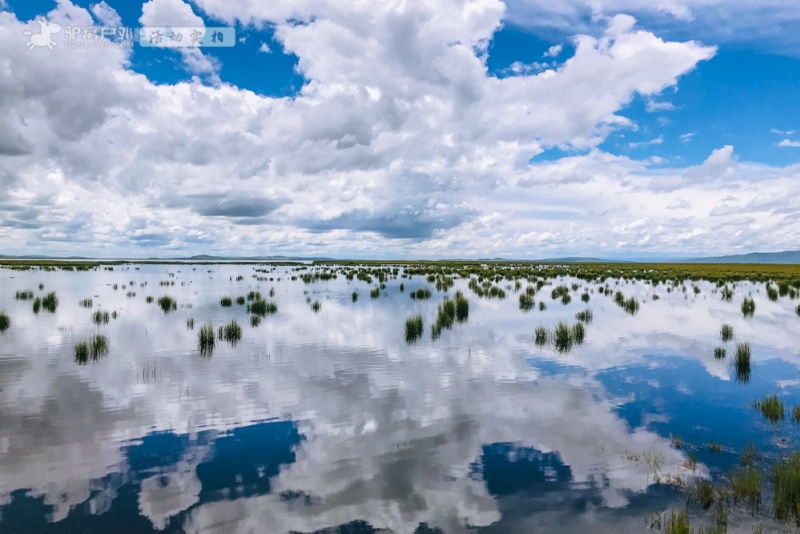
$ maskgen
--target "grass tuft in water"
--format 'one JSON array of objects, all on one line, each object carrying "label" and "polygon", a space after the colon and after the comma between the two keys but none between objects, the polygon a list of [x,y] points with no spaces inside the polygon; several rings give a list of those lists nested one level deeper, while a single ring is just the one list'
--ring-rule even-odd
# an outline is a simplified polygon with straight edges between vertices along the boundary
[{"label": "grass tuft in water", "polygon": [[670,517],[665,521],[664,534],[693,534],[693,531],[690,525],[686,510],[676,511],[672,509]]},{"label": "grass tuft in water", "polygon": [[741,310],[745,318],[746,317],[753,317],[755,310],[755,303],[752,297],[746,297],[743,302],[741,306]]},{"label": "grass tuft in water", "polygon": [[372,299],[376,299],[380,297],[380,288],[378,287],[374,287],[370,292],[370,296]]},{"label": "grass tuft in water", "polygon": [[251,314],[263,317],[267,315],[273,315],[277,312],[278,308],[276,303],[270,301],[258,300],[253,302],[248,306],[248,310]]},{"label": "grass tuft in water", "polygon": [[774,497],[775,515],[777,519],[782,520],[794,519],[800,525],[800,453],[794,452],[786,459],[776,462],[772,471],[772,478],[774,486]]},{"label": "grass tuft in water", "polygon": [[49,292],[42,298],[41,303],[41,307],[47,311],[51,313],[55,313],[59,303],[58,299],[55,292]]},{"label": "grass tuft in water", "polygon": [[553,342],[556,348],[560,352],[568,352],[572,347],[574,339],[573,338],[573,330],[565,323],[560,321],[556,326],[553,332]]},{"label": "grass tuft in water", "polygon": [[464,322],[468,319],[469,315],[469,303],[461,291],[457,291],[454,296],[455,308],[455,313],[456,321],[460,323]]},{"label": "grass tuft in water", "polygon": [[522,292],[519,296],[519,309],[526,312],[531,310],[534,306],[534,300],[532,296]]},{"label": "grass tuft in water", "polygon": [[351,297],[353,303],[357,302],[359,297],[359,295],[358,291],[353,291]]},{"label": "grass tuft in water", "polygon": [[764,418],[774,423],[783,420],[785,417],[785,410],[783,402],[779,398],[776,393],[754,403],[754,408],[760,410]]},{"label": "grass tuft in water", "polygon": [[406,319],[405,324],[405,338],[407,343],[410,344],[414,342],[422,336],[424,328],[423,318],[420,314]]},{"label": "grass tuft in water", "polygon": [[2,333],[6,331],[10,326],[11,325],[11,321],[9,317],[5,312],[1,311],[0,312],[0,333]]},{"label": "grass tuft in water", "polygon": [[246,300],[245,296],[238,296],[236,300],[237,305],[241,306],[245,304]]},{"label": "grass tuft in water", "polygon": [[579,322],[574,324],[572,328],[572,337],[575,344],[579,345],[583,343],[585,338],[585,328],[583,323]]},{"label": "grass tuft in water", "polygon": [[312,312],[313,310],[316,314],[317,313],[321,310],[321,303],[319,300],[315,300],[312,304],[311,306]]},{"label": "grass tuft in water", "polygon": [[34,299],[33,306],[33,313],[38,314],[40,310],[41,306],[42,300],[39,296]]},{"label": "grass tuft in water", "polygon": [[98,326],[109,323],[110,316],[108,311],[96,310],[92,315],[92,319],[94,324]]},{"label": "grass tuft in water", "polygon": [[228,307],[232,306],[232,299],[229,297],[222,297],[220,301],[220,305],[223,307]]},{"label": "grass tuft in water", "polygon": [[188,330],[193,330],[194,328],[194,319],[192,318],[187,318],[186,322],[186,326]]},{"label": "grass tuft in water", "polygon": [[242,334],[242,328],[234,318],[227,324],[219,327],[218,332],[218,337],[220,340],[224,340],[228,342],[234,347],[241,340]]},{"label": "grass tuft in water", "polygon": [[90,361],[94,362],[107,355],[108,353],[108,339],[102,335],[95,335],[90,342],[83,341],[75,345],[74,350],[74,358],[75,362],[82,365],[87,363]]},{"label": "grass tuft in water", "polygon": [[727,342],[733,339],[734,333],[733,327],[729,324],[723,324],[720,331],[721,340],[724,342]]},{"label": "grass tuft in water", "polygon": [[262,319],[261,316],[255,315],[251,315],[250,318],[250,323],[251,327],[256,327],[260,325]]},{"label": "grass tuft in water", "polygon": [[162,310],[166,314],[177,309],[177,301],[171,297],[165,295],[158,299],[158,303]]},{"label": "grass tuft in water", "polygon": [[544,346],[548,341],[548,333],[547,329],[543,326],[536,327],[534,338],[536,345],[540,346]]},{"label": "grass tuft in water", "polygon": [[756,507],[760,506],[761,498],[761,473],[752,467],[744,467],[736,472],[732,478],[732,485],[734,502],[744,501]]},{"label": "grass tuft in water", "polygon": [[723,359],[725,358],[727,353],[725,348],[723,347],[716,347],[714,350],[714,358],[717,359]]},{"label": "grass tuft in water", "polygon": [[708,510],[714,502],[714,492],[713,488],[709,482],[705,480],[698,482],[695,493],[699,502],[701,506],[704,510]]},{"label": "grass tuft in water", "polygon": [[587,309],[577,313],[575,317],[578,321],[588,324],[592,323],[593,317],[593,313],[591,309],[587,308]]},{"label": "grass tuft in water", "polygon": [[34,294],[32,291],[24,290],[22,291],[16,291],[15,298],[17,300],[29,300],[34,298]]},{"label": "grass tuft in water", "polygon": [[201,356],[210,357],[215,347],[215,336],[213,327],[211,323],[207,323],[201,327],[198,333],[198,346]]}]

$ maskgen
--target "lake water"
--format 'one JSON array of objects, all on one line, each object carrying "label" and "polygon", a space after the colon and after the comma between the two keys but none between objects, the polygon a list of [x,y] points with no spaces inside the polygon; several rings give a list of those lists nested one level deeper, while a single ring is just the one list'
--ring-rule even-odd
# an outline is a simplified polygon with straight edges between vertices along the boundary
[{"label": "lake water", "polygon": [[[505,300],[478,298],[460,278],[448,294],[460,288],[469,300],[469,318],[432,341],[429,330],[443,296],[422,277],[388,279],[379,299],[370,299],[371,284],[342,277],[310,284],[290,280],[293,267],[261,265],[135,265],[85,272],[0,270],[0,305],[13,323],[0,337],[0,533],[143,532],[278,533],[300,532],[397,533],[505,532],[604,533],[648,532],[645,520],[653,514],[685,507],[685,491],[669,481],[726,483],[749,442],[759,451],[756,466],[767,474],[773,461],[797,449],[800,430],[789,419],[773,425],[753,408],[753,402],[776,392],[789,409],[800,403],[800,321],[789,298],[769,302],[763,284],[739,283],[732,301],[724,302],[709,283],[698,282],[701,293],[673,291],[639,282],[608,284],[643,303],[636,316],[627,314],[608,296],[593,292],[587,305],[575,291],[568,306],[549,297],[554,285],[582,281],[555,280],[536,295],[533,311],[521,312],[513,287]],[[565,353],[533,343],[534,328],[568,321],[588,306],[594,313],[583,344]],[[770,492],[765,483],[763,511],[753,514],[745,504],[730,505],[728,532],[751,532],[761,522],[769,533],[785,530],[771,521]],[[198,352],[198,329],[208,321],[219,327],[234,317],[243,326],[242,340],[234,346],[219,340],[211,358]],[[266,296],[272,287],[279,311],[254,328],[236,297],[256,289]],[[738,380],[730,359],[736,345],[719,341],[721,324],[732,324],[737,340],[750,342],[753,356],[749,381]],[[82,366],[74,361],[74,346],[100,332],[110,341],[109,355]],[[30,301],[14,300],[17,290],[56,291],[60,302],[56,313],[33,313]],[[418,312],[425,318],[425,335],[414,344],[405,343],[404,320]],[[144,297],[174,296],[179,308],[167,314]],[[754,317],[744,318],[739,308],[744,295],[752,292],[757,307]],[[711,524],[713,513],[690,505],[692,524]],[[91,314],[99,309],[119,314],[106,325],[95,326]],[[434,291],[431,300],[413,301],[408,293],[424,286]],[[717,346],[726,346],[729,356],[719,361],[712,355]],[[307,298],[321,301],[319,313],[313,312]],[[232,307],[219,306],[224,295],[235,299]],[[94,301],[91,310],[78,305],[87,297]],[[720,443],[720,452],[709,451],[711,441]]]}]

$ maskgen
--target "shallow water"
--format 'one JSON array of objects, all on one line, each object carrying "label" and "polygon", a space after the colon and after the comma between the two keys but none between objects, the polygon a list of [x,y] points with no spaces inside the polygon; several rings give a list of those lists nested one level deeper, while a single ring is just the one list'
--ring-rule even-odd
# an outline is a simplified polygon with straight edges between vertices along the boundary
[{"label": "shallow water", "polygon": [[[432,342],[429,331],[443,294],[434,290],[431,301],[411,301],[408,292],[428,285],[423,277],[389,280],[379,299],[370,299],[368,283],[343,278],[309,284],[290,280],[292,267],[233,265],[143,265],[85,272],[0,271],[0,306],[13,322],[0,339],[0,532],[449,532],[646,532],[645,517],[684,505],[683,491],[664,482],[671,479],[724,481],[737,466],[747,442],[756,446],[764,472],[775,459],[797,449],[800,432],[792,422],[768,423],[751,403],[777,392],[789,410],[800,401],[800,323],[791,300],[768,301],[763,285],[739,283],[732,302],[723,302],[710,284],[699,283],[699,296],[634,282],[609,285],[643,302],[636,316],[627,315],[609,296],[592,293],[588,305],[574,291],[569,306],[550,299],[550,285],[534,297],[547,303],[547,311],[521,312],[513,289],[505,300],[479,299],[458,279],[456,283],[470,301],[470,318]],[[533,329],[566,321],[588,306],[594,313],[584,344],[564,353],[533,344]],[[220,307],[219,300],[257,290],[266,296],[273,287],[279,312],[252,328],[244,306]],[[199,356],[197,330],[207,321],[219,326],[233,318],[243,326],[243,338],[235,347],[219,340],[210,359]],[[749,340],[754,354],[749,382],[738,381],[730,360],[735,342],[720,343],[721,324],[733,324],[737,340]],[[93,364],[77,365],[73,346],[99,332],[109,337],[110,353]],[[729,532],[752,532],[752,523],[763,522],[776,533],[768,503],[756,517],[740,505],[729,510]],[[13,300],[16,290],[56,291],[61,302],[56,313],[32,313],[31,302]],[[425,335],[412,346],[404,338],[404,319],[417,312],[425,316]],[[144,297],[176,297],[179,308],[167,314]],[[751,291],[758,307],[752,319],[741,316],[740,300]],[[95,326],[90,316],[98,309],[119,312],[107,325]],[[708,524],[712,513],[689,507],[694,521]],[[715,361],[713,349],[725,345],[730,356]],[[322,302],[319,314],[312,311],[306,297]],[[723,445],[720,454],[709,453],[711,440]],[[77,304],[92,297],[92,310]],[[359,302],[351,302],[352,290],[359,289]],[[258,282],[253,274],[276,279]]]}]

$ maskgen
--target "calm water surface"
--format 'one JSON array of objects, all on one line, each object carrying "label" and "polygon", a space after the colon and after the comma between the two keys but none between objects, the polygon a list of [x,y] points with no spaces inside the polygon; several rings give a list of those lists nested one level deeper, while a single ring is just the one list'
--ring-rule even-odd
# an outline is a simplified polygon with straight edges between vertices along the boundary
[{"label": "calm water surface", "polygon": [[[290,280],[292,267],[233,265],[143,265],[85,272],[0,271],[0,308],[10,316],[13,326],[0,336],[0,533],[147,532],[272,533],[647,532],[645,517],[685,504],[684,493],[664,480],[727,480],[749,441],[760,451],[759,469],[797,448],[800,434],[792,422],[768,423],[752,406],[753,401],[776,392],[790,409],[800,402],[800,321],[790,300],[768,301],[763,285],[739,284],[732,302],[723,302],[709,284],[699,283],[701,294],[674,292],[640,283],[609,284],[644,303],[636,316],[627,315],[610,297],[593,292],[587,306],[575,291],[569,306],[550,299],[550,285],[536,294],[537,308],[524,314],[512,288],[505,300],[478,299],[460,279],[455,284],[470,299],[470,318],[432,342],[429,327],[444,294],[434,291],[431,301],[411,301],[408,292],[427,285],[423,276],[389,280],[379,299],[370,299],[368,283],[344,278],[310,284]],[[533,344],[534,328],[568,321],[588,306],[595,313],[584,343],[565,354]],[[754,355],[749,383],[738,382],[730,358],[714,360],[714,346],[735,347],[718,339],[721,324],[733,324],[737,339],[750,341]],[[274,287],[278,313],[252,328],[244,306],[220,307],[219,300],[257,290],[266,295]],[[220,341],[210,359],[199,356],[197,331],[206,321],[218,326],[234,318],[243,326],[243,338],[235,347]],[[110,340],[110,354],[94,363],[77,365],[73,346],[99,332]],[[14,300],[16,290],[56,291],[61,302],[56,313],[32,313],[31,302]],[[729,532],[752,532],[753,522],[764,522],[769,533],[784,529],[769,522],[770,512],[754,516],[744,507],[729,510]],[[404,341],[404,319],[418,312],[426,318],[425,336],[412,346]],[[167,314],[144,297],[175,297],[179,309]],[[749,291],[757,302],[755,317],[744,319],[738,306]],[[98,309],[118,312],[108,325],[94,326],[90,315]],[[696,524],[711,522],[711,513],[689,508]],[[709,453],[711,440],[723,445],[720,454]],[[306,298],[322,302],[319,313],[313,312]],[[93,298],[92,310],[78,306],[84,298]]]}]

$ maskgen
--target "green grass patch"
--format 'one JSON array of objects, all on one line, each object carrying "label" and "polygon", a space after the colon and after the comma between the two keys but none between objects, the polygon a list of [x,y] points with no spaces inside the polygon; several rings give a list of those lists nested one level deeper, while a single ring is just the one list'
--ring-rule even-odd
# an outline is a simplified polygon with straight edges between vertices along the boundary
[{"label": "green grass patch", "polygon": [[720,331],[721,340],[724,342],[727,342],[733,339],[734,333],[733,327],[729,324],[723,324]]},{"label": "green grass patch", "polygon": [[752,467],[745,467],[738,470],[732,477],[732,489],[734,502],[742,501],[747,503],[756,507],[760,506],[761,500],[761,488],[762,480],[761,473]]},{"label": "green grass patch", "polygon": [[405,338],[407,343],[410,344],[414,342],[422,336],[424,328],[424,324],[422,315],[416,315],[406,319],[405,324]]},{"label": "green grass patch", "polygon": [[207,323],[201,327],[198,333],[198,347],[202,356],[207,357],[211,356],[215,347],[215,336],[213,327],[211,323]]},{"label": "green grass patch", "polygon": [[83,341],[75,345],[74,350],[74,358],[75,362],[82,365],[90,362],[94,362],[107,355],[109,350],[109,346],[108,339],[102,335],[95,335],[89,342]]},{"label": "green grass patch", "polygon": [[754,401],[754,408],[758,409],[762,414],[764,418],[774,423],[784,420],[785,416],[785,408],[783,403],[777,395],[778,394],[773,394],[759,401]]},{"label": "green grass patch", "polygon": [[775,515],[777,519],[786,521],[791,519],[800,525],[800,453],[794,452],[787,458],[775,463],[772,470],[772,478],[774,489],[774,499]]},{"label": "green grass patch", "polygon": [[1,311],[0,312],[0,333],[2,333],[6,331],[11,325],[11,321],[9,317],[5,312]]},{"label": "green grass patch", "polygon": [[51,313],[55,313],[59,303],[59,301],[55,292],[49,292],[42,298],[41,303],[41,307],[47,311]]},{"label": "green grass patch", "polygon": [[754,314],[756,308],[755,303],[752,297],[746,297],[743,301],[741,308],[742,314],[743,312],[744,317],[752,317]]},{"label": "green grass patch", "polygon": [[166,314],[177,309],[177,301],[171,297],[166,295],[158,298],[158,303],[163,312]]},{"label": "green grass patch", "polygon": [[241,340],[242,334],[242,328],[234,318],[227,324],[219,327],[218,332],[218,338],[228,342],[234,347]]},{"label": "green grass patch", "polygon": [[224,307],[228,307],[232,306],[232,299],[229,297],[222,297],[220,301],[220,306]]},{"label": "green grass patch", "polygon": [[714,358],[717,359],[723,359],[725,358],[727,353],[725,348],[723,347],[716,347],[714,350]]}]

